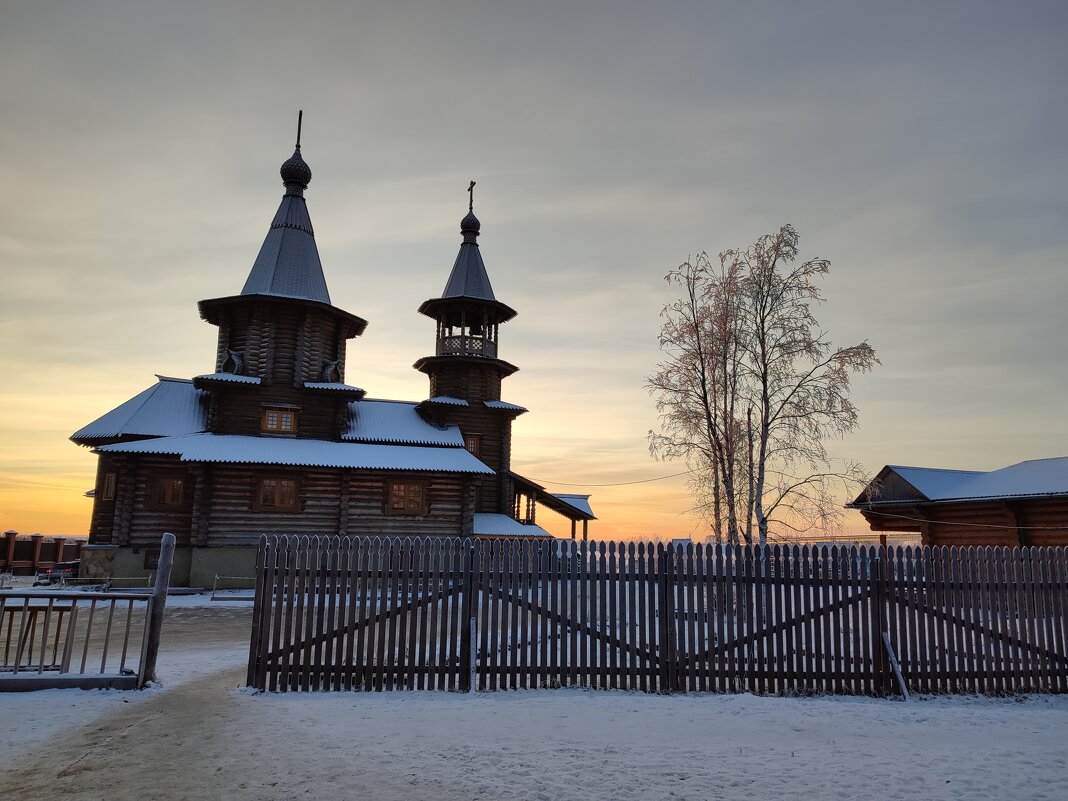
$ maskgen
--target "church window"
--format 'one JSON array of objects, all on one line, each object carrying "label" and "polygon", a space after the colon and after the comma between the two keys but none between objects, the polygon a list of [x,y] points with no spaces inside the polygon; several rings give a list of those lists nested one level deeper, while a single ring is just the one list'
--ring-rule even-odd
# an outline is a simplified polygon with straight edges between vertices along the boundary
[{"label": "church window", "polygon": [[388,489],[389,493],[386,508],[386,513],[397,514],[425,515],[427,511],[427,495],[425,483],[420,481],[402,480],[389,481]]},{"label": "church window", "polygon": [[480,442],[481,436],[478,434],[465,434],[465,448],[474,455],[478,457],[480,448]]},{"label": "church window", "polygon": [[148,490],[148,504],[157,508],[178,507],[183,505],[185,498],[185,479],[181,477],[164,476],[156,478],[151,481]]},{"label": "church window", "polygon": [[297,414],[294,409],[268,407],[263,409],[261,420],[261,429],[262,433],[285,434],[296,434]]},{"label": "church window", "polygon": [[257,492],[256,508],[260,510],[272,510],[295,511],[299,509],[299,484],[298,479],[290,477],[266,477],[259,480]]}]

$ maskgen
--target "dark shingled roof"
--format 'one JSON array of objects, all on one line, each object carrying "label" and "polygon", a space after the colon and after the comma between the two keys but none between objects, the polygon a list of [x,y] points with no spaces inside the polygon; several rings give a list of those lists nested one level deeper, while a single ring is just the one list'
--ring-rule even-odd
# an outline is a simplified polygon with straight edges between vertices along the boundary
[{"label": "dark shingled roof", "polygon": [[456,298],[460,297],[496,301],[476,240],[479,233],[480,223],[473,213],[469,213],[461,222],[461,228],[464,238],[444,291],[441,298]]},{"label": "dark shingled roof", "polygon": [[311,178],[311,172],[300,155],[299,146],[293,156],[282,165],[281,174],[286,187],[286,191],[263,244],[241,293],[243,295],[269,295],[310,300],[330,304],[330,298],[315,241],[313,229],[303,192]]}]

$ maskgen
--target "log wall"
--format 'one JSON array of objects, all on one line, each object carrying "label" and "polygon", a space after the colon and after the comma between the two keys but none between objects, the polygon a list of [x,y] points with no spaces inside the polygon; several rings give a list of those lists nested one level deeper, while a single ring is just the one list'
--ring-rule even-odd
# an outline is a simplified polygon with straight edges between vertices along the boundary
[{"label": "log wall", "polygon": [[1068,498],[1050,498],[1036,499],[1018,498],[1011,501],[996,500],[933,504],[899,505],[862,511],[873,531],[907,531],[920,533],[923,544],[953,546],[1041,546],[1068,545]]}]

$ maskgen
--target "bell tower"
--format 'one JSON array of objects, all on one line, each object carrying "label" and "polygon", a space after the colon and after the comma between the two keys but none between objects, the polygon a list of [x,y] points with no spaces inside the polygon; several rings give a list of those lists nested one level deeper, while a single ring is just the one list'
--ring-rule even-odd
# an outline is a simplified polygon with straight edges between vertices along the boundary
[{"label": "bell tower", "polygon": [[473,191],[475,184],[473,180],[469,187],[469,211],[460,224],[462,242],[442,296],[424,301],[418,311],[436,321],[435,355],[421,358],[414,366],[430,378],[430,397],[451,397],[472,402],[501,401],[501,380],[517,371],[517,367],[499,358],[498,339],[500,325],[513,318],[517,312],[496,299],[477,242],[480,231],[480,222],[473,212]]},{"label": "bell tower", "polygon": [[499,326],[515,317],[516,311],[496,299],[477,242],[481,224],[473,212],[473,180],[469,187],[469,210],[460,225],[462,243],[442,295],[423,302],[418,311],[436,321],[435,353],[417,361],[414,366],[430,378],[430,396],[418,407],[424,416],[441,425],[459,425],[468,449],[495,472],[495,476],[480,477],[474,481],[473,507],[477,512],[512,515],[514,502],[514,489],[510,472],[511,424],[526,409],[501,401],[501,381],[519,370],[516,366],[499,358]]}]

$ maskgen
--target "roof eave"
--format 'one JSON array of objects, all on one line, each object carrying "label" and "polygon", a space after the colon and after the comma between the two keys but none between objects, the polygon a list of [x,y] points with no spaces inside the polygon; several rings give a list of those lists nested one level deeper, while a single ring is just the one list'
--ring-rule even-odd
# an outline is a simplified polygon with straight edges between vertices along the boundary
[{"label": "roof eave", "polygon": [[340,318],[350,325],[344,336],[351,338],[362,335],[368,325],[368,321],[330,304],[303,298],[263,294],[247,294],[202,300],[198,302],[198,308],[201,318],[214,325],[218,325],[221,321],[219,313],[223,309],[251,302],[283,303],[289,305],[297,304],[310,309],[326,312]]},{"label": "roof eave", "polygon": [[499,323],[509,321],[517,315],[516,311],[498,300],[467,296],[451,296],[425,300],[418,309],[419,313],[429,317],[435,317],[435,311],[443,307],[460,307],[483,310],[491,310],[495,312],[494,321]]}]

